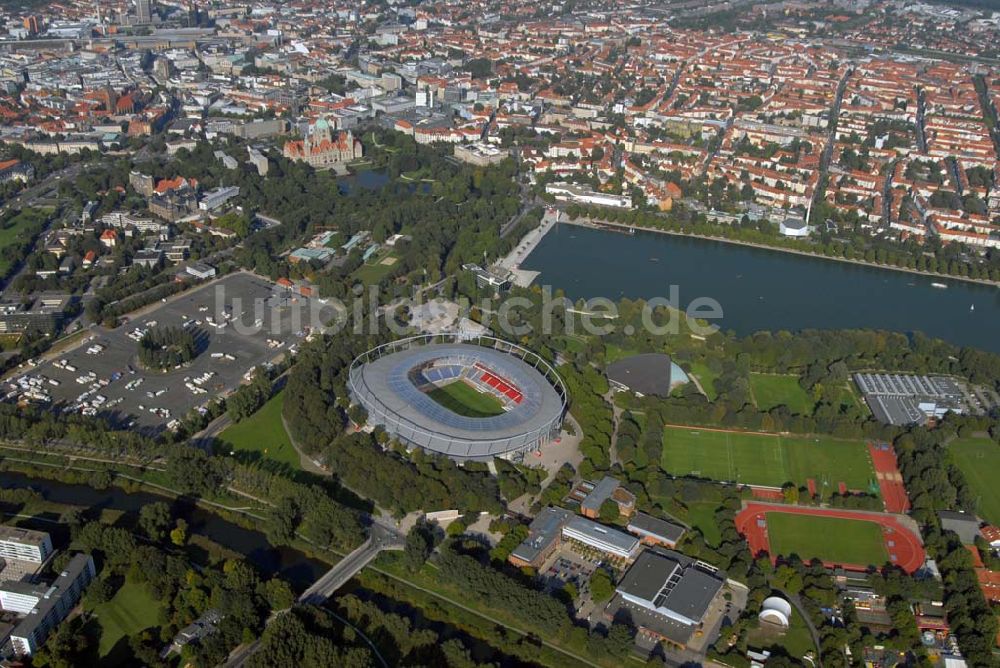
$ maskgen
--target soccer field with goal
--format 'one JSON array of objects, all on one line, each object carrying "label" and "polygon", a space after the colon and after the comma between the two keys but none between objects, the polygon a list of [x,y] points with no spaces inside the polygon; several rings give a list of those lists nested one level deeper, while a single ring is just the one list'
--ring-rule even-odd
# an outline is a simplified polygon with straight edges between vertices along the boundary
[{"label": "soccer field with goal", "polygon": [[661,465],[666,472],[680,476],[689,475],[722,481],[733,481],[746,484],[778,487],[789,481],[804,487],[812,477],[818,489],[827,488],[827,493],[836,492],[841,482],[850,490],[873,491],[875,476],[866,445],[860,441],[841,440],[828,437],[793,437],[770,434],[707,430],[693,427],[670,427],[664,429],[664,444]]}]

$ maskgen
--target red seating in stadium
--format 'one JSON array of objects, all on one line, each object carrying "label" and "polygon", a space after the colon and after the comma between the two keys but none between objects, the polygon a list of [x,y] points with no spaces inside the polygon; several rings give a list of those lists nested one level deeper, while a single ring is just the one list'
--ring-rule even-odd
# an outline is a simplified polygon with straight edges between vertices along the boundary
[{"label": "red seating in stadium", "polygon": [[474,366],[482,372],[479,379],[487,385],[495,390],[500,394],[509,398],[516,403],[520,404],[523,399],[523,394],[519,391],[511,384],[493,373],[477,362]]}]

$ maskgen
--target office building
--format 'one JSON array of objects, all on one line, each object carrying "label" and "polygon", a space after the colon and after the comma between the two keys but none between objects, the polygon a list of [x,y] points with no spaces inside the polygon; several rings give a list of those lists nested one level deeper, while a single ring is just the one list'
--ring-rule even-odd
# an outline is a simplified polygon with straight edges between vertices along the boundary
[{"label": "office building", "polygon": [[38,297],[31,304],[26,304],[20,300],[0,302],[0,334],[32,332],[47,334],[54,333],[63,321],[66,308],[69,304],[71,296],[62,294],[50,294],[46,293]]},{"label": "office building", "polygon": [[205,211],[209,211],[217,209],[223,206],[230,200],[240,195],[240,189],[238,186],[230,186],[226,187],[219,187],[211,190],[205,193],[198,205],[199,209]]},{"label": "office building", "polygon": [[55,580],[49,585],[33,584],[25,582],[5,582],[0,585],[0,604],[4,611],[25,615],[9,635],[15,653],[22,656],[33,654],[45,641],[49,633],[57,627],[79,601],[86,587],[97,574],[91,555],[82,553],[74,556]]},{"label": "office building", "polygon": [[633,559],[641,548],[640,541],[635,537],[613,528],[605,526],[582,517],[574,517],[562,528],[562,539],[576,542],[604,553],[610,557],[625,560]]},{"label": "office building", "polygon": [[0,526],[0,558],[6,560],[15,559],[40,564],[44,562],[51,554],[53,550],[51,539],[48,533],[15,527],[5,526]]},{"label": "office building", "polygon": [[513,564],[520,567],[528,566],[537,568],[553,553],[560,543],[560,533],[563,526],[573,515],[569,511],[559,508],[547,507],[538,514],[529,527],[529,536],[510,553],[508,560]]}]

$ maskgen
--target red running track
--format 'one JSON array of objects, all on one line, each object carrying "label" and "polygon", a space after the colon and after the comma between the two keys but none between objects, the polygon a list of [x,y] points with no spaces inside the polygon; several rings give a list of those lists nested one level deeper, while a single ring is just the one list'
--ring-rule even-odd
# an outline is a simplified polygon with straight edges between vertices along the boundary
[{"label": "red running track", "polygon": [[910,509],[910,502],[898,466],[897,459],[891,445],[885,444],[879,445],[869,442],[868,447],[869,451],[880,489],[886,511],[892,513],[907,513]]},{"label": "red running track", "polygon": [[751,487],[752,494],[755,498],[767,501],[774,501],[781,502],[785,501],[783,492],[780,490],[776,490],[768,488],[755,487]]},{"label": "red running track", "polygon": [[[792,506],[755,502],[745,502],[744,508],[736,515],[735,522],[737,529],[747,540],[752,554],[768,553],[775,563],[778,555],[771,554],[766,523],[766,513],[782,513],[826,517],[874,522],[882,527],[887,550],[891,562],[911,574],[920,568],[925,560],[925,551],[919,538],[895,516],[886,514]],[[840,567],[854,571],[868,571],[868,564],[852,564],[823,562],[829,568]]]}]

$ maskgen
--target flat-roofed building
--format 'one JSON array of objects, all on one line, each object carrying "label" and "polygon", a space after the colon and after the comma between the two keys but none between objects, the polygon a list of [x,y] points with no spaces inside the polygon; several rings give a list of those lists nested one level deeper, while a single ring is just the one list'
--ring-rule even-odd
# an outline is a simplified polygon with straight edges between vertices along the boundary
[{"label": "flat-roofed building", "polygon": [[652,549],[641,553],[618,584],[616,598],[609,607],[609,612],[624,608],[629,611],[640,630],[679,646],[686,646],[696,632],[701,629],[725,583],[725,577],[712,567],[673,551]]},{"label": "flat-roofed building", "polygon": [[43,563],[53,551],[50,535],[46,532],[31,530],[17,527],[5,526],[0,526],[0,557],[6,560],[13,559],[28,561],[39,564]]},{"label": "flat-roofed building", "polygon": [[17,333],[29,331],[35,331],[43,333],[53,333],[60,325],[65,315],[65,311],[71,300],[71,295],[50,293],[44,293],[35,298],[34,302],[28,305],[21,301],[11,301],[0,303],[0,333]]},{"label": "flat-roofed building", "polygon": [[627,527],[629,531],[638,536],[643,543],[654,545],[660,545],[672,548],[680,541],[686,531],[686,527],[639,512],[632,517]]},{"label": "flat-roofed building", "polygon": [[584,187],[575,184],[563,182],[548,183],[545,188],[546,192],[552,195],[558,200],[584,203],[617,208],[632,209],[631,197],[590,190]]},{"label": "flat-roofed building", "polygon": [[483,167],[501,162],[509,155],[508,150],[504,149],[480,142],[467,145],[456,144],[454,148],[454,156],[458,159],[474,165]]},{"label": "flat-roofed building", "polygon": [[605,501],[612,500],[616,505],[620,515],[629,516],[635,511],[635,495],[623,488],[618,480],[610,476],[604,476],[582,500],[580,506],[581,514],[588,518],[595,519],[599,517],[601,507]]},{"label": "flat-roofed building", "polygon": [[23,582],[6,582],[0,585],[0,602],[5,610],[25,615],[9,635],[16,655],[31,655],[44,643],[49,633],[64,620],[79,601],[85,588],[97,574],[92,557],[83,553],[73,556],[64,569],[50,585],[40,585]]},{"label": "flat-roofed building", "polygon": [[617,558],[631,560],[641,548],[639,539],[617,529],[611,528],[582,517],[574,517],[567,522],[562,530],[562,537],[567,540],[573,540]]},{"label": "flat-roofed building", "polygon": [[547,507],[538,514],[529,527],[529,536],[510,553],[508,560],[513,564],[521,567],[528,566],[537,568],[552,554],[559,545],[562,527],[573,515],[568,510],[552,507]]}]

